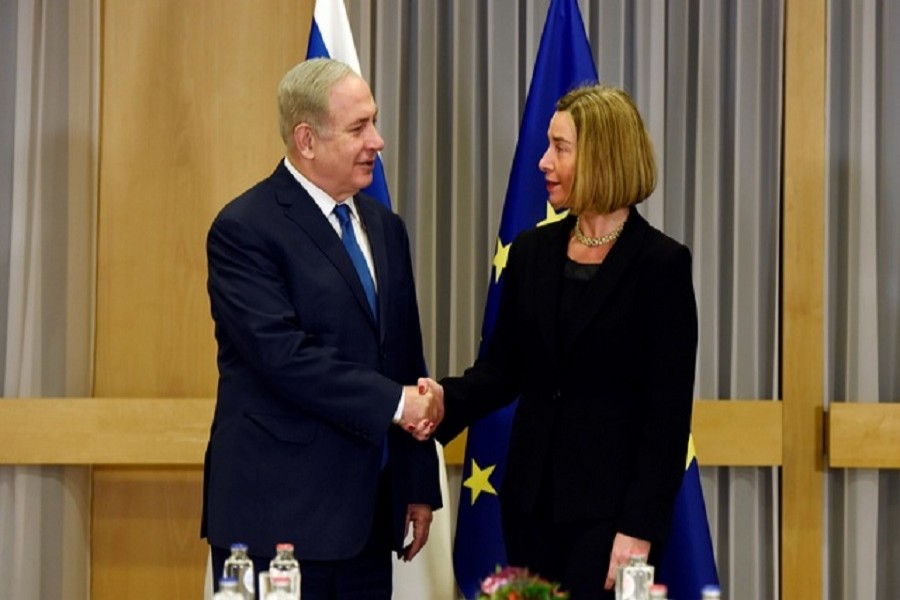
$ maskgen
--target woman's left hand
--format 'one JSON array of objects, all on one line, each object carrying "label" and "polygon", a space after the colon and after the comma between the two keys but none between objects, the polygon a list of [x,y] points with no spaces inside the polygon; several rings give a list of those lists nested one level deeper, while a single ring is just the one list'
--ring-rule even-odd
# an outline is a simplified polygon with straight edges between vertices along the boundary
[{"label": "woman's left hand", "polygon": [[615,585],[617,567],[627,565],[631,556],[638,555],[649,556],[650,546],[650,542],[642,539],[631,537],[621,533],[617,533],[615,537],[610,557],[610,563],[604,587],[607,591],[613,589]]}]

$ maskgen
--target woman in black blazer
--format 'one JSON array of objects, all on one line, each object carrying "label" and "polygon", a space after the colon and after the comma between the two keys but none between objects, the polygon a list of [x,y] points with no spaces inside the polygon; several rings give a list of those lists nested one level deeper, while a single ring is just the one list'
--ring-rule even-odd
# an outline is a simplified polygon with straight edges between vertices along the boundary
[{"label": "woman in black blazer", "polygon": [[512,426],[506,474],[500,493],[505,541],[509,562],[561,582],[574,599],[611,597],[616,568],[634,554],[649,555],[651,563],[662,555],[676,494],[684,471],[691,416],[697,340],[697,319],[689,249],[655,229],[633,207],[652,193],[657,177],[651,140],[630,97],[620,89],[597,85],[577,88],[559,100],[548,130],[548,148],[540,162],[552,207],[571,212],[564,220],[521,233],[512,246],[506,268],[496,326],[486,352],[463,376],[443,379],[446,414],[435,435],[445,444],[477,419],[520,398]]}]

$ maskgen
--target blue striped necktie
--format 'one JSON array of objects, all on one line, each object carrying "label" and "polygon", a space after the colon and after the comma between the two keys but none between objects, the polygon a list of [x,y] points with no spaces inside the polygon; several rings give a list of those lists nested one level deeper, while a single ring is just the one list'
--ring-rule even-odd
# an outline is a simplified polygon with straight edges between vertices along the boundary
[{"label": "blue striped necktie", "polygon": [[361,282],[373,317],[377,320],[377,300],[374,282],[367,263],[354,233],[349,207],[342,203],[335,206],[334,211],[341,225],[343,244],[348,253]]}]

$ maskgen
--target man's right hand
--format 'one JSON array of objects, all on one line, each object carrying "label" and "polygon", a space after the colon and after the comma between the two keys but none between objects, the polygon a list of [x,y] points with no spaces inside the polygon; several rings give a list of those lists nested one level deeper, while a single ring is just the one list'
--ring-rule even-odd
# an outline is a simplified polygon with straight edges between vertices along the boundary
[{"label": "man's right hand", "polygon": [[420,441],[427,440],[434,433],[435,429],[444,416],[443,387],[431,378],[420,378],[417,386],[404,386],[405,402],[400,422],[401,427]]}]

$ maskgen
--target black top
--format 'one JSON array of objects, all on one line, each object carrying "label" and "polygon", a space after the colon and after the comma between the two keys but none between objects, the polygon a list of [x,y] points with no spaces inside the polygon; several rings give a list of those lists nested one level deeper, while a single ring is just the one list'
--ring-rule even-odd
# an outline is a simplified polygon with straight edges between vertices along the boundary
[{"label": "black top", "polygon": [[573,321],[572,315],[577,314],[577,306],[584,301],[583,296],[591,281],[600,271],[601,264],[587,264],[577,262],[567,257],[564,266],[558,317],[559,323],[559,335],[557,341],[558,347],[560,351],[567,345],[573,334],[577,332],[579,323]]}]

